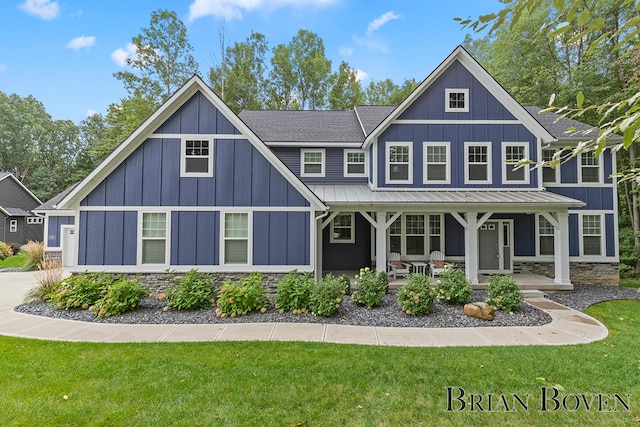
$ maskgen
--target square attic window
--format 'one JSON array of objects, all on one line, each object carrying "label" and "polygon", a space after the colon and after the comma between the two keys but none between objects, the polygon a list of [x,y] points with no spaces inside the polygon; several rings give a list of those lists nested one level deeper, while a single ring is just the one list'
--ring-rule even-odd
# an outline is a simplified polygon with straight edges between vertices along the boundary
[{"label": "square attic window", "polygon": [[469,112],[469,89],[445,89],[445,112]]}]

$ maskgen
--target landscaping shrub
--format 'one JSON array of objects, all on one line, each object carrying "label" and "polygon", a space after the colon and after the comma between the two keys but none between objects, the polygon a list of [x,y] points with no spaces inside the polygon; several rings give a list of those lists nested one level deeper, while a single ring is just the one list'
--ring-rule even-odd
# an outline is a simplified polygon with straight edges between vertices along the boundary
[{"label": "landscaping shrub", "polygon": [[125,312],[136,308],[141,300],[149,294],[150,290],[148,286],[142,284],[136,280],[123,278],[119,278],[109,286],[104,293],[104,296],[97,301],[93,307],[93,311],[100,317],[107,317]]},{"label": "landscaping shrub", "polygon": [[335,277],[329,273],[318,283],[312,282],[310,292],[310,307],[313,315],[331,316],[339,309],[347,293],[345,289],[345,283],[343,277]]},{"label": "landscaping shrub", "polygon": [[40,267],[40,271],[35,274],[38,284],[38,285],[30,290],[25,297],[24,301],[25,303],[38,302],[43,302],[47,300],[47,295],[51,294],[62,279],[63,271],[60,262],[56,260],[43,260]]},{"label": "landscaping shrub", "polygon": [[24,267],[23,266],[23,271],[31,271],[38,268],[41,264],[44,258],[44,244],[41,242],[37,242],[29,240],[26,246],[27,257],[27,261]]},{"label": "landscaping shrub", "polygon": [[436,298],[436,290],[430,287],[430,280],[429,276],[418,274],[412,274],[407,277],[407,283],[398,290],[397,297],[398,302],[403,312],[409,315],[425,315],[431,312]]},{"label": "landscaping shrub", "polygon": [[21,252],[21,246],[19,243],[11,242],[7,242],[6,244],[10,247],[12,251],[14,256]]},{"label": "landscaping shrub", "polygon": [[495,275],[490,278],[489,286],[487,290],[487,297],[486,302],[494,307],[498,310],[502,310],[509,313],[516,309],[520,306],[522,299],[521,293],[517,286],[516,281],[512,277],[506,276]]},{"label": "landscaping shrub", "polygon": [[103,273],[84,273],[71,276],[63,280],[52,286],[52,292],[48,293],[45,298],[57,307],[66,309],[75,308],[87,309],[98,301],[102,296],[104,289],[114,281],[114,276]]},{"label": "landscaping shrub", "polygon": [[436,281],[436,290],[438,299],[455,304],[465,304],[469,302],[472,294],[472,289],[468,280],[464,272],[460,269],[451,267],[444,270]]},{"label": "landscaping shrub", "polygon": [[306,313],[310,310],[310,291],[312,286],[315,282],[309,273],[300,275],[297,270],[293,270],[286,275],[277,285],[277,293],[275,301],[275,308],[281,313],[287,311],[291,311],[295,314]]},{"label": "landscaping shrub", "polygon": [[356,302],[369,308],[381,305],[382,296],[388,292],[388,280],[386,272],[377,273],[369,268],[361,268],[359,275],[356,276],[356,290],[352,293],[351,298]]},{"label": "landscaping shrub", "polygon": [[199,309],[204,309],[212,307],[215,303],[216,291],[213,278],[208,274],[199,272],[193,269],[177,280],[175,274],[171,279],[172,285],[165,293],[167,301],[167,307],[180,310]]},{"label": "landscaping shrub", "polygon": [[266,293],[267,291],[262,282],[262,274],[258,272],[253,272],[238,283],[234,283],[229,280],[225,281],[220,289],[216,312],[217,317],[221,317],[242,315],[254,310],[266,311],[268,300]]},{"label": "landscaping shrub", "polygon": [[345,292],[345,295],[349,295],[351,292],[351,281],[349,277],[345,274],[343,274],[337,277],[337,278],[341,283]]},{"label": "landscaping shrub", "polygon": [[9,245],[1,241],[0,242],[0,261],[1,261],[13,255],[13,251]]}]

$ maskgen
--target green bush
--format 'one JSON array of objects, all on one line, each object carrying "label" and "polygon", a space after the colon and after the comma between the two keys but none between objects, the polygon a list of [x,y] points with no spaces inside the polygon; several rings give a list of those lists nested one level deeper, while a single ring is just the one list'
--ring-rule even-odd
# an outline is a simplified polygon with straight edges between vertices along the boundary
[{"label": "green bush", "polygon": [[263,285],[262,280],[262,274],[258,272],[253,272],[238,283],[234,283],[229,280],[225,281],[220,289],[216,312],[217,317],[221,317],[242,315],[254,310],[266,311],[268,300],[266,293],[266,289]]},{"label": "green bush", "polygon": [[377,273],[367,268],[360,268],[360,274],[356,276],[356,282],[355,286],[356,290],[352,293],[351,298],[356,302],[369,308],[372,308],[381,305],[382,296],[388,292],[388,280],[386,272]]},{"label": "green bush", "polygon": [[398,302],[403,312],[409,315],[425,315],[431,312],[436,298],[436,291],[430,287],[430,280],[429,276],[418,274],[412,274],[407,277],[407,283],[398,290],[397,297]]},{"label": "green bush", "polygon": [[100,273],[89,273],[86,272],[68,277],[52,287],[51,291],[45,298],[57,307],[67,309],[74,308],[87,309],[101,298],[104,291],[116,280],[116,276],[110,274]]},{"label": "green bush", "polygon": [[297,270],[293,270],[286,275],[277,285],[277,295],[275,301],[275,308],[281,313],[287,311],[291,311],[295,314],[302,313],[307,313],[310,309],[310,290],[313,283],[315,283],[309,272],[300,276]]},{"label": "green bush", "polygon": [[0,261],[1,261],[11,256],[13,256],[13,252],[10,246],[4,242],[0,241]]},{"label": "green bush", "polygon": [[345,295],[349,295],[351,292],[351,281],[349,277],[345,274],[343,274],[337,277],[337,278],[340,282],[342,285],[345,292]]},{"label": "green bush", "polygon": [[472,294],[472,289],[468,280],[463,271],[457,268],[446,268],[439,277],[436,282],[436,290],[438,299],[455,304],[465,304],[469,302]]},{"label": "green bush", "polygon": [[119,278],[106,289],[102,298],[97,301],[93,308],[99,317],[107,317],[123,313],[123,312],[135,309],[141,300],[149,294],[150,290],[148,286],[142,284],[136,280],[123,278]]},{"label": "green bush", "polygon": [[171,277],[172,286],[164,293],[168,302],[167,307],[180,310],[199,309],[206,309],[211,307],[215,304],[216,292],[213,278],[208,274],[199,272],[193,269],[177,280],[175,274]]},{"label": "green bush", "polygon": [[345,283],[343,277],[335,277],[328,273],[321,281],[317,283],[313,282],[310,291],[310,307],[313,315],[331,316],[339,309],[347,293],[345,289]]},{"label": "green bush", "polygon": [[494,307],[498,310],[502,310],[509,313],[516,309],[520,306],[522,300],[522,296],[517,286],[516,280],[511,277],[507,276],[493,275],[490,279],[489,286],[487,290],[487,297],[486,302]]}]

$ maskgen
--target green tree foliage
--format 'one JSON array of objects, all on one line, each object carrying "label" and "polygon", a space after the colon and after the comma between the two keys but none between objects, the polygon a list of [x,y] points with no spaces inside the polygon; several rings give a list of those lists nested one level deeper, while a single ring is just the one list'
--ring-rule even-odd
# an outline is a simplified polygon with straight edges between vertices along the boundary
[{"label": "green tree foliage", "polygon": [[396,84],[390,79],[386,79],[379,81],[372,81],[369,83],[364,91],[366,104],[371,105],[398,105],[420,84],[414,79],[408,79],[400,86]]},{"label": "green tree foliage", "polygon": [[114,77],[123,82],[126,89],[132,97],[139,97],[153,100],[157,107],[174,93],[185,81],[198,72],[198,65],[191,53],[193,49],[188,39],[186,27],[173,11],[160,9],[152,13],[149,27],[142,29],[140,34],[132,38],[132,43],[136,49],[135,56],[127,59],[127,63],[136,73],[129,71],[122,71],[114,73]]},{"label": "green tree foliage", "polygon": [[342,110],[353,109],[354,106],[364,102],[364,93],[357,78],[356,70],[352,69],[347,62],[342,61],[338,71],[332,75],[331,89],[329,93],[329,109]]},{"label": "green tree foliage", "polygon": [[330,79],[331,67],[331,61],[326,58],[324,46],[322,39],[316,34],[307,30],[300,30],[293,38],[289,45],[289,49],[291,53],[292,71],[295,79],[294,88],[296,98],[300,109],[309,109],[313,110],[325,106],[326,100],[326,94]]},{"label": "green tree foliage", "polygon": [[299,104],[295,96],[296,78],[294,72],[292,53],[290,46],[283,44],[279,44],[272,50],[271,68],[267,85],[267,102],[269,108],[286,110],[299,109]]},{"label": "green tree foliage", "polygon": [[231,47],[227,48],[219,65],[210,69],[209,80],[214,90],[229,106],[237,114],[244,109],[259,109],[264,105],[265,65],[265,58],[268,48],[264,34],[252,32],[245,42],[237,42]]}]

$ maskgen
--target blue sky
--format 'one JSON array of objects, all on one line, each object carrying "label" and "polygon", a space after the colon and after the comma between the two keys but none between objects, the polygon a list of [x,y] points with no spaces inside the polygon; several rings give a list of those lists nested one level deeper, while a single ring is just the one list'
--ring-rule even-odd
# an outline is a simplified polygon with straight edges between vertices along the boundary
[{"label": "blue sky", "polygon": [[218,33],[224,22],[227,45],[245,40],[252,30],[265,34],[270,49],[281,43],[288,43],[300,28],[315,32],[323,39],[327,57],[331,59],[334,71],[343,59],[362,74],[363,83],[390,78],[398,84],[409,78],[424,79],[464,38],[466,33],[453,18],[466,17],[498,11],[500,6],[499,0],[458,0],[446,2],[427,0],[175,0],[2,0],[0,8],[0,91],[25,97],[31,94],[42,103],[54,119],[69,119],[77,123],[93,112],[105,113],[108,106],[126,96],[122,83],[113,77],[114,72],[127,69],[122,60],[131,52],[127,44],[144,27],[148,27],[151,13],[160,8],[173,10],[185,24],[201,74],[206,79],[209,68],[215,64],[220,51]]}]

